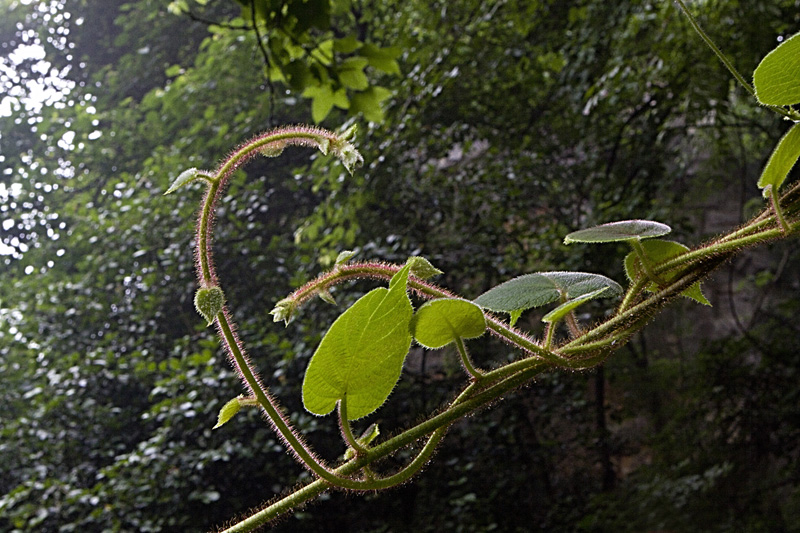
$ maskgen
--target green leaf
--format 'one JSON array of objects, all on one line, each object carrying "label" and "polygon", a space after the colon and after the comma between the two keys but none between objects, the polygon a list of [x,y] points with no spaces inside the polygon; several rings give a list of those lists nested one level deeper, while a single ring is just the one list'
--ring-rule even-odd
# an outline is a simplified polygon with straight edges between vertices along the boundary
[{"label": "green leaf", "polygon": [[319,292],[319,297],[324,301],[332,305],[336,306],[337,304],[335,299],[329,290],[323,290]]},{"label": "green leaf", "polygon": [[753,80],[757,98],[762,104],[782,106],[800,103],[800,32],[786,40],[765,56],[755,70]]},{"label": "green leaf", "polygon": [[360,54],[368,59],[370,66],[388,74],[399,75],[401,74],[400,68],[396,58],[400,56],[402,52],[401,47],[390,47],[380,48],[368,43],[360,50]]},{"label": "green leaf", "polygon": [[332,411],[340,400],[347,396],[348,419],[357,419],[372,413],[385,402],[399,378],[404,360],[410,347],[412,338],[409,332],[409,324],[413,315],[413,310],[406,292],[410,266],[405,266],[392,278],[389,288],[377,288],[363,296],[337,319],[323,338],[308,366],[303,383],[303,402],[306,409],[315,415],[325,415]]},{"label": "green leaf", "polygon": [[541,321],[550,323],[557,322],[562,319],[571,311],[587,301],[598,297],[608,289],[608,287],[604,287],[599,289],[567,301],[545,315]]},{"label": "green leaf", "polygon": [[214,321],[218,313],[223,309],[225,300],[223,291],[218,286],[202,287],[197,290],[194,301],[196,309],[200,315],[206,319],[207,325],[211,325]]},{"label": "green leaf", "polygon": [[217,424],[211,429],[217,429],[226,423],[236,415],[241,409],[240,397],[236,397],[227,402],[219,411]]},{"label": "green leaf", "polygon": [[643,239],[661,236],[670,233],[671,229],[668,225],[654,221],[642,220],[627,220],[604,224],[581,230],[568,234],[563,241],[566,245],[574,242],[585,243],[602,243],[622,241],[633,239]]},{"label": "green leaf", "polygon": [[387,99],[392,96],[391,91],[379,86],[373,86],[366,90],[353,95],[349,114],[354,115],[361,112],[367,120],[376,123],[381,123],[384,119],[384,113],[381,104],[382,101]]},{"label": "green leaf", "polygon": [[800,124],[795,124],[781,139],[772,154],[762,173],[757,186],[763,190],[765,197],[767,194],[766,187],[772,184],[772,192],[776,193],[785,180],[792,168],[800,157]]},{"label": "green leaf", "polygon": [[420,279],[425,280],[435,276],[443,274],[443,272],[431,264],[426,258],[419,256],[413,256],[408,259],[407,263],[410,267],[410,274]]},{"label": "green leaf", "polygon": [[[659,239],[653,239],[641,243],[647,257],[653,265],[664,262],[688,251],[690,249],[681,243]],[[646,275],[636,252],[631,252],[626,256],[624,263],[627,276],[632,281]],[[712,306],[709,301],[703,294],[699,281],[685,290],[681,294],[702,304]],[[676,279],[677,273],[670,274],[666,273],[661,275],[666,282]],[[657,283],[651,283],[645,288],[652,293],[659,290]]]},{"label": "green leaf", "polygon": [[315,122],[318,123],[325,119],[332,109],[336,98],[334,93],[329,85],[323,85],[318,87],[307,87],[303,93],[303,96],[312,98],[312,117]]},{"label": "green leaf", "polygon": [[163,195],[168,195],[175,191],[179,188],[193,181],[201,179],[209,182],[209,177],[197,169],[195,168],[191,168],[184,171],[173,181],[171,185]]},{"label": "green leaf", "polygon": [[356,90],[363,90],[369,88],[369,82],[367,77],[363,70],[369,62],[366,58],[350,58],[343,62],[338,73],[339,81],[346,87]]},{"label": "green leaf", "polygon": [[562,298],[573,299],[603,288],[609,289],[602,296],[607,297],[618,296],[622,294],[622,288],[619,284],[604,276],[590,273],[572,272],[545,272],[524,275],[505,282],[486,292],[474,300],[476,304],[493,311],[513,314],[517,312],[544,305]]},{"label": "green leaf", "polygon": [[337,39],[334,42],[334,50],[338,52],[343,54],[347,54],[351,53],[360,48],[363,44],[353,35],[349,35],[343,38]]},{"label": "green leaf", "polygon": [[335,261],[335,265],[339,265],[344,264],[354,257],[358,253],[355,251],[345,250],[340,252],[337,257]]},{"label": "green leaf", "polygon": [[444,347],[459,338],[465,339],[478,337],[483,334],[486,328],[485,317],[480,307],[474,303],[463,299],[437,299],[428,302],[419,308],[410,323],[410,331],[418,343],[428,348],[434,349]]}]

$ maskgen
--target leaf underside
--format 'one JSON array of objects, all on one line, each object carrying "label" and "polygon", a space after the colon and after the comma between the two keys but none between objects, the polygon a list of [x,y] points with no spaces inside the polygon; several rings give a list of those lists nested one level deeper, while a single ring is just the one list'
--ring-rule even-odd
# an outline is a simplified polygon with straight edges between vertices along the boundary
[{"label": "leaf underside", "polygon": [[543,322],[552,323],[557,322],[564,318],[568,313],[589,300],[597,298],[608,289],[608,287],[604,287],[565,302],[545,315],[542,319]]},{"label": "leaf underside", "polygon": [[466,339],[478,337],[483,334],[486,328],[485,318],[483,312],[479,306],[472,302],[460,299],[438,299],[427,302],[419,308],[410,323],[410,331],[420,345],[434,349],[443,347],[453,342],[458,338]]},{"label": "leaf underside", "polygon": [[[684,245],[673,241],[657,239],[642,242],[645,254],[651,261],[653,265],[665,261],[684,253],[690,249]],[[634,251],[626,256],[624,263],[626,272],[629,279],[633,280],[645,275],[645,273],[638,256]],[[696,282],[681,293],[681,295],[694,300],[704,305],[712,306],[702,292],[701,286],[700,282]],[[657,283],[651,283],[645,288],[651,292],[655,292],[659,289]],[[668,282],[675,278],[677,273],[670,275],[665,275],[664,280]]]},{"label": "leaf underside", "polygon": [[342,398],[347,397],[348,419],[354,420],[372,413],[385,402],[399,379],[404,360],[410,347],[412,338],[408,328],[414,311],[406,292],[409,267],[405,266],[393,277],[389,288],[377,288],[364,295],[335,321],[320,343],[308,366],[303,383],[303,402],[306,409],[315,415],[325,415],[331,412]]},{"label": "leaf underside", "polygon": [[610,297],[622,295],[622,288],[619,284],[604,276],[596,274],[577,272],[544,272],[524,275],[505,282],[486,292],[473,301],[482,307],[497,312],[513,313],[544,305],[563,298],[571,300],[604,288],[603,297]]},{"label": "leaf underside", "polygon": [[771,185],[773,193],[776,193],[785,180],[792,168],[800,157],[800,124],[795,124],[782,138],[777,145],[763,171],[758,183],[759,188],[764,189]]},{"label": "leaf underside", "polygon": [[572,232],[565,237],[564,243],[569,244],[574,242],[583,243],[602,243],[624,241],[637,238],[642,239],[656,237],[668,234],[672,230],[668,225],[654,221],[644,220],[627,220],[608,223]]}]

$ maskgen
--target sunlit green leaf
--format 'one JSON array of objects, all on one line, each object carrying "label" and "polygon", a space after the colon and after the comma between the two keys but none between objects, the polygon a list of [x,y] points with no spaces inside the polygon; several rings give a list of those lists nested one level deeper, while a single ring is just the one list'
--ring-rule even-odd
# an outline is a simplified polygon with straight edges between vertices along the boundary
[{"label": "sunlit green leaf", "polygon": [[428,348],[440,348],[449,344],[459,338],[465,339],[478,337],[483,334],[486,328],[485,317],[480,307],[472,302],[460,299],[438,299],[427,302],[419,308],[411,321],[410,328],[411,333],[418,343]]},{"label": "sunlit green leaf", "polygon": [[597,298],[609,288],[607,286],[567,301],[545,315],[542,319],[543,322],[553,323],[562,319],[571,311],[589,300]]},{"label": "sunlit green leaf", "polygon": [[357,253],[356,251],[349,250],[345,250],[340,252],[335,260],[335,264],[338,265],[344,264],[354,257]]},{"label": "sunlit green leaf", "polygon": [[482,307],[497,312],[512,313],[544,305],[562,298],[573,299],[604,288],[609,289],[603,293],[604,297],[619,296],[622,292],[622,288],[619,284],[604,276],[595,274],[578,272],[544,272],[524,275],[505,282],[486,292],[473,301]]},{"label": "sunlit green leaf", "polygon": [[797,34],[786,40],[764,57],[754,72],[753,80],[757,98],[762,104],[783,106],[800,103],[800,34]]},{"label": "sunlit green leaf", "polygon": [[236,415],[240,411],[241,407],[240,398],[238,397],[232,399],[225,404],[219,411],[217,424],[211,429],[217,429],[226,423]]},{"label": "sunlit green leaf", "polygon": [[443,272],[431,264],[426,258],[419,256],[409,257],[407,264],[410,266],[410,274],[418,278],[423,280],[443,274]]},{"label": "sunlit green leaf", "polygon": [[671,229],[668,225],[654,221],[642,220],[627,220],[604,224],[581,230],[568,234],[563,241],[566,245],[574,242],[585,243],[601,243],[623,241],[637,238],[642,239],[661,236],[669,233]]},{"label": "sunlit green leaf", "polygon": [[[690,249],[681,243],[659,239],[654,239],[641,242],[646,256],[653,265],[666,261],[688,251]],[[631,252],[626,257],[624,261],[626,273],[629,279],[634,280],[646,275],[636,252]],[[704,305],[712,305],[703,294],[699,281],[685,290],[681,294]],[[660,288],[653,282],[646,287],[648,291],[655,292]],[[669,282],[678,274],[666,274],[662,275],[664,281]]]},{"label": "sunlit green leaf", "polygon": [[203,180],[209,180],[208,176],[195,168],[191,168],[184,171],[173,181],[171,185],[163,195],[168,195],[175,191],[179,188],[191,182],[202,179]]},{"label": "sunlit green leaf", "polygon": [[392,278],[389,288],[377,288],[362,297],[338,318],[325,335],[308,365],[303,384],[303,402],[306,409],[313,414],[324,415],[332,411],[340,400],[347,396],[348,419],[357,419],[372,413],[385,402],[398,380],[412,339],[408,328],[414,311],[406,292],[409,267],[405,266]]},{"label": "sunlit green leaf", "polygon": [[777,192],[779,188],[784,182],[790,171],[800,157],[800,124],[795,124],[781,139],[772,154],[762,173],[758,183],[759,188],[764,189],[771,184],[773,192]]}]

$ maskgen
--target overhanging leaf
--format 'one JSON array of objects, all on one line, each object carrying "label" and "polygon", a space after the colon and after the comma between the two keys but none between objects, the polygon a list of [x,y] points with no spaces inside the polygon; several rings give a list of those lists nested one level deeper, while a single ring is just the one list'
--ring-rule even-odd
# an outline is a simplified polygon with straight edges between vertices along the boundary
[{"label": "overhanging leaf", "polygon": [[459,338],[466,339],[478,337],[484,333],[486,326],[484,314],[480,307],[474,303],[463,299],[449,299],[445,298],[429,301],[419,308],[410,323],[410,331],[419,344],[432,349],[444,347]]},{"label": "overhanging leaf", "polygon": [[608,289],[608,287],[604,287],[565,302],[545,315],[541,321],[550,323],[557,322],[565,317],[568,313],[582,304],[590,300],[598,297]]},{"label": "overhanging leaf", "polygon": [[563,297],[573,299],[603,288],[609,289],[602,296],[607,297],[618,296],[622,294],[622,288],[619,284],[604,276],[596,274],[577,272],[545,272],[524,275],[505,282],[486,292],[473,301],[482,307],[497,312],[513,313],[544,305],[557,300]]},{"label": "overhanging leaf", "polygon": [[757,98],[762,104],[782,106],[800,103],[800,32],[786,40],[765,56],[755,70],[753,80]]},{"label": "overhanging leaf", "polygon": [[776,193],[785,180],[790,171],[800,157],[800,124],[795,124],[782,138],[777,145],[763,171],[758,183],[759,188],[763,189],[772,184],[772,192]]},{"label": "overhanging leaf", "polygon": [[[685,245],[676,242],[659,239],[655,239],[642,242],[642,246],[647,257],[654,264],[661,263],[677,256],[689,250]],[[631,252],[626,257],[624,262],[626,273],[629,279],[633,280],[645,275],[645,273],[638,256],[635,252]],[[704,305],[712,306],[711,304],[703,294],[699,281],[682,292],[681,295],[692,299]],[[651,283],[645,288],[651,292],[655,292],[659,289],[656,283]],[[663,274],[664,280],[668,282],[675,278],[676,274]]]},{"label": "overhanging leaf", "polygon": [[372,413],[385,402],[398,380],[412,339],[408,328],[414,311],[406,292],[409,269],[406,265],[391,279],[390,288],[377,288],[362,297],[337,319],[323,338],[307,369],[303,384],[303,402],[306,409],[313,414],[324,415],[332,411],[342,398],[347,397],[348,419],[354,420]]},{"label": "overhanging leaf", "polygon": [[604,224],[572,232],[565,237],[564,243],[569,244],[574,242],[585,243],[601,243],[623,241],[634,239],[643,239],[661,236],[670,233],[671,229],[667,224],[646,220],[628,220]]}]

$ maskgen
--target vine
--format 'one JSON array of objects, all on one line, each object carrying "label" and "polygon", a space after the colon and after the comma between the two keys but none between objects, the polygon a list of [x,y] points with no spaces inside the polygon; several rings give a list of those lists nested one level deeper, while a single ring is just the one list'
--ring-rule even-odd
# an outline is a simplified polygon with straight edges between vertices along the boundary
[{"label": "vine", "polygon": [[[290,422],[253,367],[238,336],[212,259],[214,216],[220,195],[235,170],[255,156],[277,157],[289,145],[310,147],[338,158],[351,174],[363,161],[353,144],[354,128],[340,134],[317,128],[293,125],[265,133],[238,147],[214,172],[191,169],[180,174],[166,193],[195,181],[205,182],[206,190],[197,223],[196,263],[199,286],[194,305],[209,324],[215,324],[226,351],[249,394],[232,399],[221,410],[216,428],[230,421],[243,405],[260,407],[287,448],[316,479],[229,528],[229,532],[251,531],[333,488],[360,491],[382,490],[406,482],[421,470],[454,422],[491,403],[549,369],[587,370],[600,364],[621,347],[661,309],[681,296],[709,305],[700,284],[707,275],[744,249],[794,235],[800,227],[800,184],[781,194],[779,190],[800,155],[800,131],[795,124],[777,145],[758,183],[767,202],[762,212],[745,225],[694,249],[660,238],[672,232],[667,224],[644,220],[617,221],[567,234],[565,245],[627,242],[632,250],[624,259],[628,288],[600,274],[581,272],[537,272],[513,278],[470,301],[429,281],[441,272],[423,257],[411,257],[404,265],[375,262],[352,262],[353,252],[342,252],[334,267],[275,304],[273,319],[288,324],[313,296],[331,301],[330,288],[352,279],[364,277],[389,283],[362,296],[331,325],[309,363],[303,382],[303,404],[308,411],[321,417],[336,410],[345,450],[343,463],[334,466],[320,459]],[[358,438],[350,422],[369,416],[384,404],[400,377],[404,361],[413,342],[431,350],[454,344],[465,372],[465,386],[446,407],[392,438],[381,441],[379,428],[373,424]],[[695,20],[681,0],[675,0],[691,24],[740,83],[765,106],[790,120],[800,119],[794,105],[800,102],[800,79],[786,87],[784,76],[800,65],[800,35],[788,39],[767,56],[755,71],[754,87],[747,83]],[[520,351],[518,360],[490,369],[475,368],[464,342],[488,333]],[[612,317],[590,328],[578,322],[576,307],[596,298],[622,298]],[[553,303],[557,306],[543,317],[545,332],[541,341],[515,326],[518,318],[529,309]],[[375,462],[419,441],[425,442],[413,458],[398,471],[383,474],[372,470]],[[408,292],[426,301],[415,310]]]}]

